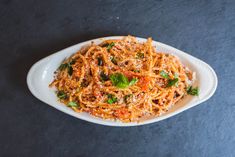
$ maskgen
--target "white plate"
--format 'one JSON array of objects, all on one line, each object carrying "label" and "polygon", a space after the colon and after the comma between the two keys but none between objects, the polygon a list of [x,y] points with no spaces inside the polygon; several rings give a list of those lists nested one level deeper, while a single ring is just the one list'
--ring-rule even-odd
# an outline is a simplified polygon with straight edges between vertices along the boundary
[{"label": "white plate", "polygon": [[[154,117],[150,119],[138,123],[134,122],[130,123],[125,123],[97,118],[92,116],[87,113],[77,113],[68,107],[58,101],[55,93],[54,89],[49,88],[48,86],[53,80],[54,73],[64,59],[70,56],[74,53],[81,49],[81,47],[85,46],[89,44],[93,41],[94,43],[98,44],[107,39],[119,39],[123,36],[112,36],[108,37],[100,38],[84,42],[78,44],[65,49],[51,55],[39,61],[33,65],[28,73],[27,78],[27,83],[30,90],[34,96],[40,100],[61,111],[77,118],[91,122],[104,125],[113,126],[131,126],[142,125],[160,121],[161,120],[168,118],[188,109],[201,103],[205,101],[211,97],[214,93],[216,89],[217,85],[217,77],[213,69],[209,65],[202,61],[186,53],[172,47],[159,42],[153,41],[153,45],[156,46],[158,52],[169,53],[178,56],[183,64],[189,67],[192,71],[196,72],[197,76],[197,81],[194,83],[200,87],[200,93],[199,97],[191,96],[187,96],[175,105],[166,113],[158,117]],[[141,42],[145,42],[147,40],[142,38],[137,38],[137,40]]]}]

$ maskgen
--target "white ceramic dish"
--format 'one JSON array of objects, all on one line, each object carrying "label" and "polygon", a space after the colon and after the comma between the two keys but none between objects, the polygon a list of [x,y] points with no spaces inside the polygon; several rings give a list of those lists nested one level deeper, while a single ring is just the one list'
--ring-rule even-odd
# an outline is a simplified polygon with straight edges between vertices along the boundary
[{"label": "white ceramic dish", "polygon": [[[98,44],[107,39],[119,39],[123,36],[112,36],[108,37],[100,38],[80,43],[60,51],[42,59],[33,65],[28,73],[27,78],[27,83],[30,90],[34,96],[40,100],[61,111],[77,118],[91,122],[104,125],[113,126],[131,126],[142,125],[160,121],[161,120],[171,117],[177,114],[201,103],[205,101],[211,97],[214,93],[216,89],[217,85],[217,77],[213,69],[209,65],[202,61],[186,53],[172,47],[159,42],[153,41],[153,45],[156,46],[158,52],[161,51],[161,52],[170,53],[179,57],[183,64],[189,67],[192,71],[196,72],[197,76],[197,81],[194,83],[200,87],[200,93],[199,97],[191,96],[187,96],[175,105],[166,113],[158,117],[154,117],[138,123],[134,122],[130,123],[125,123],[97,118],[92,116],[87,113],[77,113],[68,107],[58,101],[55,93],[54,89],[49,88],[48,86],[53,80],[54,73],[64,59],[68,57],[79,50],[83,47],[93,42]],[[138,41],[143,42],[147,40],[142,38],[137,38]]]}]

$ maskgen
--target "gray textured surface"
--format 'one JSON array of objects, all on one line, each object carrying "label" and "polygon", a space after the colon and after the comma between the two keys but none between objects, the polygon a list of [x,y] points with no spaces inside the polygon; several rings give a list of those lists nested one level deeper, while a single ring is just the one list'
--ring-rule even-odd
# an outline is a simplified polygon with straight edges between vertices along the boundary
[{"label": "gray textured surface", "polygon": [[[114,1],[66,1],[58,0],[36,1],[0,0],[0,47],[1,61],[0,72],[0,153],[0,157],[21,156],[69,156],[86,157],[90,156],[105,157],[131,156],[140,157],[144,156],[187,157],[230,157],[235,156],[235,90],[234,86],[235,76],[235,0],[188,1],[184,0],[172,1],[138,1],[132,0],[125,2],[120,0]],[[129,34],[144,37],[152,36],[154,39],[173,46],[189,53],[209,63],[215,70],[218,76],[219,82],[215,95],[208,101],[183,113],[161,122],[145,126],[126,128],[119,128],[96,125],[73,118],[41,102],[31,95],[26,85],[26,74],[32,64],[42,58],[59,50],[88,39],[112,35],[126,35]]]}]

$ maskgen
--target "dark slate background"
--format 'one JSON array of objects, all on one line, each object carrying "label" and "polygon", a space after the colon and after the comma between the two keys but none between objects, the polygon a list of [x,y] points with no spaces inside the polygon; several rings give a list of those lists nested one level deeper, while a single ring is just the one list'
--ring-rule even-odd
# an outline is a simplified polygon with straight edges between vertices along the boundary
[{"label": "dark slate background", "polygon": [[[124,1],[120,0],[112,1],[45,0],[23,0],[0,0],[0,69],[1,73],[0,78],[0,157],[26,156],[43,157],[49,156],[56,157],[89,157],[111,157],[127,156],[140,157],[144,156],[153,157],[161,156],[166,157],[235,157],[235,73],[235,0],[196,1],[178,0],[140,1],[134,0]],[[71,117],[41,102],[31,95],[26,84],[26,75],[32,64],[42,58],[59,50],[89,39],[113,35],[127,35],[129,34],[141,37],[152,37],[156,40],[171,45],[203,60],[214,68],[218,76],[219,83],[215,95],[207,102],[166,120],[157,123],[144,126],[124,128],[110,127],[93,124]]]}]

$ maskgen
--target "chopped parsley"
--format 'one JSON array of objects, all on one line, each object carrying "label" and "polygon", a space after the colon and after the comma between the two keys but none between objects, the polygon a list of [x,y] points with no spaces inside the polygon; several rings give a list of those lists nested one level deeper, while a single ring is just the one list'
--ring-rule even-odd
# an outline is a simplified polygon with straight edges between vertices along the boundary
[{"label": "chopped parsley", "polygon": [[187,93],[194,96],[198,96],[199,94],[199,88],[198,87],[192,88],[194,87],[191,86],[187,87]]},{"label": "chopped parsley", "polygon": [[166,73],[163,69],[160,73],[160,75],[164,78],[168,79],[169,77],[168,73]]},{"label": "chopped parsley", "polygon": [[98,65],[101,66],[103,65],[103,61],[101,57],[99,57],[98,60]]},{"label": "chopped parsley", "polygon": [[167,87],[170,87],[176,85],[177,87],[178,83],[179,78],[178,80],[178,78],[173,78],[175,79],[169,79],[168,82]]},{"label": "chopped parsley", "polygon": [[168,76],[168,72],[167,74],[163,69],[161,72],[160,70],[160,74],[163,78],[167,79],[168,83],[167,82],[167,87],[170,87],[176,85],[174,86],[178,86],[178,80],[179,82],[178,75],[176,72],[174,75],[174,79],[170,79],[169,74]]},{"label": "chopped parsley", "polygon": [[59,71],[60,69],[61,71],[67,68],[68,66],[68,64],[67,63],[63,63],[65,64],[61,64],[59,67]]},{"label": "chopped parsley", "polygon": [[140,59],[144,58],[144,53],[139,52],[135,55],[138,56],[135,58]]},{"label": "chopped parsley", "polygon": [[112,63],[116,65],[117,65],[117,61],[115,57],[113,56],[110,57]]},{"label": "chopped parsley", "polygon": [[78,107],[78,104],[76,102],[72,101],[68,103],[67,106],[70,107]]},{"label": "chopped parsley", "polygon": [[112,94],[108,94],[108,98],[107,102],[108,104],[112,104],[116,102],[117,102],[117,98],[113,95]]},{"label": "chopped parsley", "polygon": [[75,64],[75,60],[72,60],[72,61],[68,63],[64,63],[59,66],[59,70],[62,70],[60,71],[67,69],[69,75],[71,76],[73,72],[73,70],[72,65]]},{"label": "chopped parsley", "polygon": [[107,46],[107,51],[110,51],[115,44],[116,43],[112,42],[108,45]]},{"label": "chopped parsley", "polygon": [[67,98],[67,94],[63,91],[58,91],[57,93],[57,97],[60,99],[66,99]]},{"label": "chopped parsley", "polygon": [[129,95],[125,95],[124,98],[125,103],[128,103],[128,98],[132,97],[134,95],[132,94],[127,94]]},{"label": "chopped parsley", "polygon": [[109,80],[109,76],[107,75],[102,71],[100,74],[100,77],[102,81],[106,81]]},{"label": "chopped parsley", "polygon": [[178,73],[175,73],[174,76],[174,78],[179,78],[179,77]]},{"label": "chopped parsley", "polygon": [[135,68],[134,72],[139,73],[140,73],[140,70],[136,69]]},{"label": "chopped parsley", "polygon": [[139,80],[137,78],[133,78],[129,83],[129,81],[127,77],[120,73],[115,73],[117,74],[112,74],[110,77],[110,79],[113,85],[119,88],[125,88],[134,84]]},{"label": "chopped parsley", "polygon": [[130,86],[138,82],[138,79],[137,78],[133,78],[129,83],[129,87]]}]

